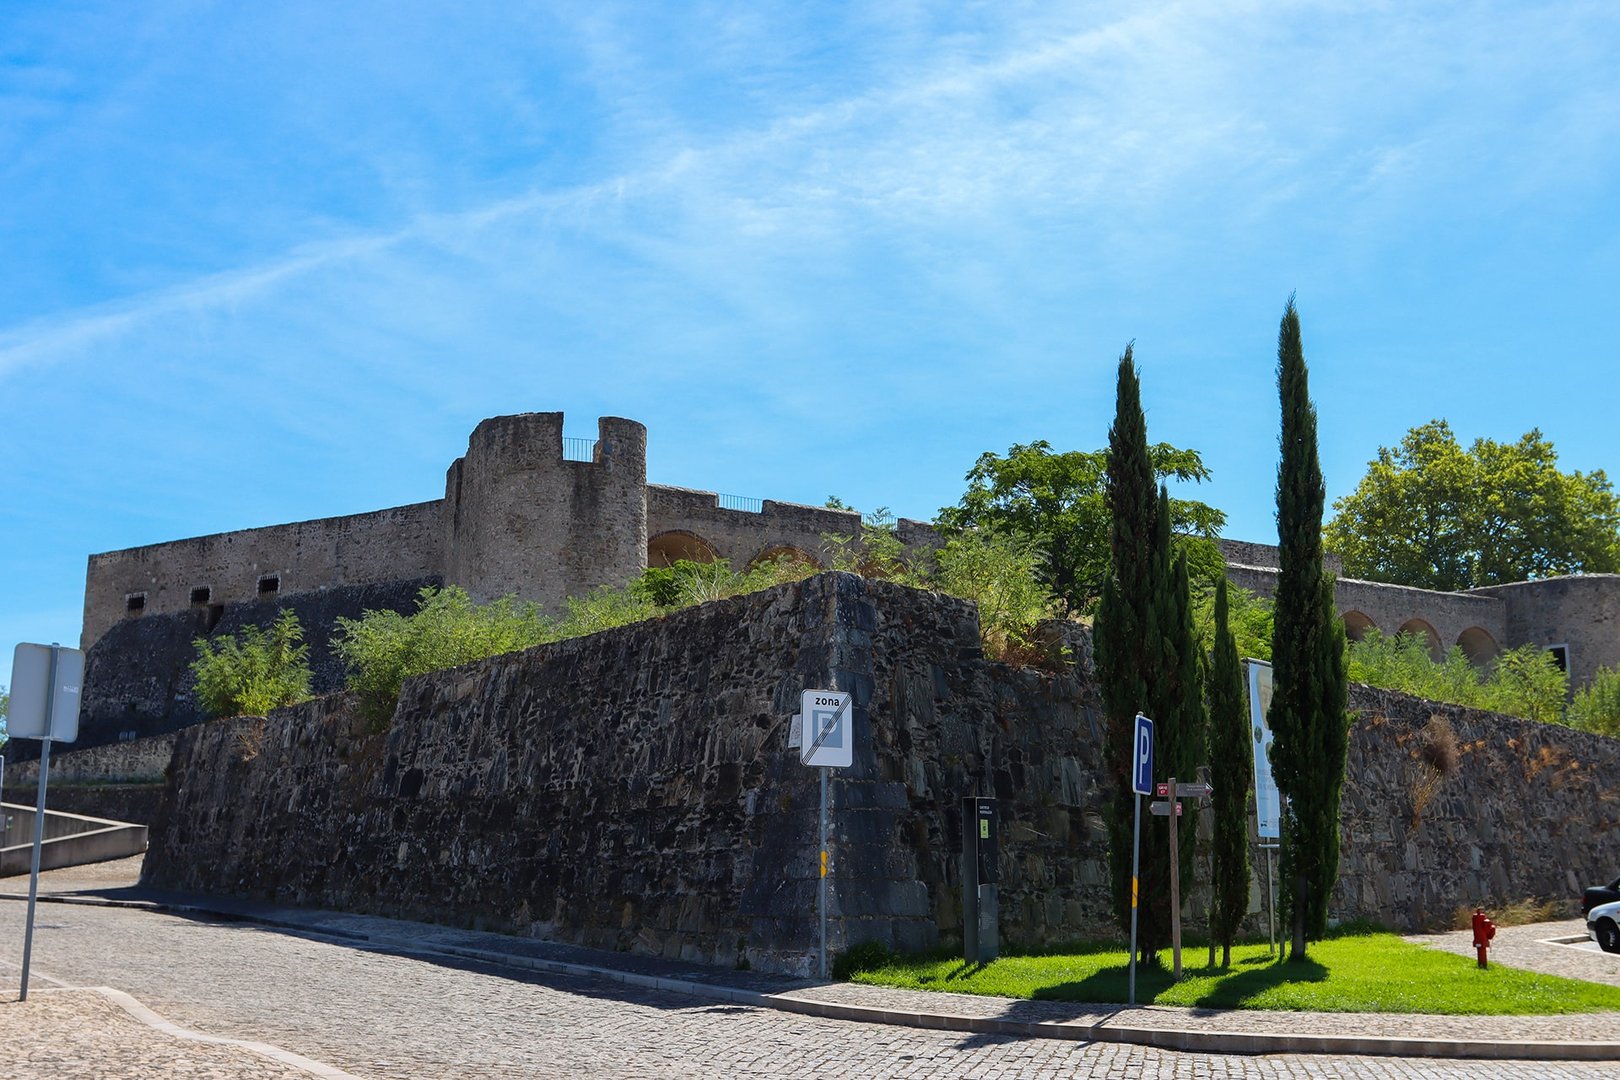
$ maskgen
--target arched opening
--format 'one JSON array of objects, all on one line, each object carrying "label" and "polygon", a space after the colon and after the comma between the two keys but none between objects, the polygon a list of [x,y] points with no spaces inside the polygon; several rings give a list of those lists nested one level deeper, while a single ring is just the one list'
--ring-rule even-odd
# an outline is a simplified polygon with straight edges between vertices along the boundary
[{"label": "arched opening", "polygon": [[1378,630],[1377,625],[1371,617],[1362,612],[1355,610],[1346,611],[1342,616],[1347,638],[1351,641],[1362,641],[1369,630]]},{"label": "arched opening", "polygon": [[668,567],[681,560],[697,563],[715,562],[719,555],[711,544],[696,534],[683,530],[669,530],[649,538],[647,566],[652,567]]},{"label": "arched opening", "polygon": [[1420,618],[1412,618],[1403,623],[1397,632],[1419,638],[1425,642],[1431,658],[1438,662],[1444,659],[1444,652],[1439,635],[1431,624]]},{"label": "arched opening", "polygon": [[763,564],[783,560],[804,563],[819,570],[821,562],[809,552],[791,545],[779,544],[768,546],[760,551],[749,563],[750,569]]},{"label": "arched opening", "polygon": [[1457,643],[1472,664],[1483,669],[1500,653],[1500,646],[1489,632],[1477,626],[1464,630],[1459,636]]}]

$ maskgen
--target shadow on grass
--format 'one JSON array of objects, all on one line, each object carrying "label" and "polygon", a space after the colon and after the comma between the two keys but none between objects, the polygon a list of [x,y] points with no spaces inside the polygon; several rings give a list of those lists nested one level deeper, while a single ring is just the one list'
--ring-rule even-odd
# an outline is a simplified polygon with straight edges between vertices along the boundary
[{"label": "shadow on grass", "polygon": [[1288,960],[1237,971],[1219,978],[1209,992],[1198,998],[1194,1003],[1195,1007],[1212,1008],[1241,1008],[1265,993],[1287,984],[1324,982],[1328,977],[1328,968],[1308,958],[1303,960]]},{"label": "shadow on grass", "polygon": [[[1190,1003],[1193,1008],[1223,1009],[1242,1008],[1256,998],[1280,986],[1294,983],[1321,982],[1328,978],[1328,968],[1312,960],[1276,962],[1262,956],[1258,961],[1244,960],[1228,969],[1188,969],[1186,976],[1216,979],[1211,990]],[[1120,965],[1099,970],[1083,979],[1056,984],[1036,990],[1031,996],[1037,1001],[1107,1004],[1122,1004],[1129,998],[1129,973],[1127,965]],[[1137,968],[1136,1000],[1138,1004],[1153,1004],[1176,985],[1170,971],[1160,966],[1143,965]]]}]

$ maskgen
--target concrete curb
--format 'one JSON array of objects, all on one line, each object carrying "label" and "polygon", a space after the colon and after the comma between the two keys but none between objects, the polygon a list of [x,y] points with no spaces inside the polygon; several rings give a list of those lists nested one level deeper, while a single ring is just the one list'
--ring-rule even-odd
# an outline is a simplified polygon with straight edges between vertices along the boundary
[{"label": "concrete curb", "polygon": [[[318,937],[363,941],[377,949],[451,957],[518,969],[597,978],[648,989],[823,1018],[970,1033],[1142,1045],[1175,1051],[1251,1055],[1279,1054],[1547,1061],[1620,1061],[1620,1041],[1583,1042],[1346,1036],[1127,1026],[1104,1023],[1024,1021],[891,1009],[817,1000],[799,991],[771,993],[656,976],[610,968],[467,947],[414,943],[189,904],[82,897],[38,897],[40,902],[136,908],[249,922]],[[0,893],[0,900],[26,900],[26,895]]]}]

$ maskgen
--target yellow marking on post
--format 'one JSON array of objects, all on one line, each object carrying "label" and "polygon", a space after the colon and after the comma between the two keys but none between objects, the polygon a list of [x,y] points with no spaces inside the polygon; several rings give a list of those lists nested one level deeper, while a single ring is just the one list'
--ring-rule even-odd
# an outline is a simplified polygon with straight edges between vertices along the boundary
[{"label": "yellow marking on post", "polygon": [[1138,907],[1138,879],[1133,877],[1131,883],[1131,904],[1132,908]]},{"label": "yellow marking on post", "polygon": [[820,852],[820,877],[827,877],[828,867],[828,852],[824,850]]}]

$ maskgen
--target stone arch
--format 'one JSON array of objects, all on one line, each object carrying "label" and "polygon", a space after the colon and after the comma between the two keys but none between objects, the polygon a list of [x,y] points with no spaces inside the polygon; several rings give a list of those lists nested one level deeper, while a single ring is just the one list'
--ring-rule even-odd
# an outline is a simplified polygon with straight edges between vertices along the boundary
[{"label": "stone arch", "polygon": [[821,562],[811,553],[801,548],[788,544],[771,544],[761,549],[749,563],[750,568],[785,557],[794,561],[806,563],[818,569],[821,567]]},{"label": "stone arch", "polygon": [[1437,661],[1444,660],[1444,650],[1438,633],[1432,624],[1421,618],[1414,617],[1401,624],[1398,633],[1417,637],[1426,643],[1430,656]]},{"label": "stone arch", "polygon": [[647,562],[648,567],[665,567],[673,565],[677,561],[684,560],[696,563],[709,563],[718,560],[718,553],[713,544],[697,534],[686,530],[676,529],[659,533],[648,539]]},{"label": "stone arch", "polygon": [[1500,645],[1489,632],[1479,626],[1473,626],[1462,631],[1457,640],[1457,644],[1472,663],[1478,667],[1486,667],[1500,652]]},{"label": "stone arch", "polygon": [[1377,624],[1370,616],[1358,610],[1347,610],[1342,616],[1347,638],[1352,641],[1359,641],[1363,639],[1369,630],[1378,630]]}]

